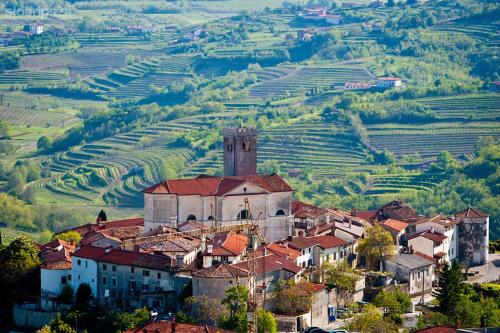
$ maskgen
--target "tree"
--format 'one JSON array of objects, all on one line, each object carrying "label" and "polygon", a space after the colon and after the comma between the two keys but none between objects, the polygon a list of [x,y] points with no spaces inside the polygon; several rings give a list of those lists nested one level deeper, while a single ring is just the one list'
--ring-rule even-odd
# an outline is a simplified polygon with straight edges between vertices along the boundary
[{"label": "tree", "polygon": [[362,333],[377,333],[381,332],[388,333],[399,332],[396,326],[383,320],[383,317],[379,310],[375,306],[371,304],[367,304],[361,313],[355,316],[349,325],[349,330]]},{"label": "tree", "polygon": [[228,318],[221,323],[221,327],[235,330],[238,332],[246,332],[247,328],[247,313],[249,292],[247,288],[241,285],[239,285],[226,289],[224,297],[221,303],[227,307],[228,313]]},{"label": "tree", "polygon": [[51,148],[51,141],[48,137],[44,136],[42,136],[38,139],[37,144],[37,149],[40,150],[47,150]]},{"label": "tree", "polygon": [[209,298],[205,296],[191,296],[186,299],[184,303],[184,311],[188,317],[195,319],[197,323],[202,324],[217,324],[220,320],[227,312],[226,310],[217,299]]},{"label": "tree", "polygon": [[464,293],[464,284],[463,286],[464,279],[461,270],[460,263],[454,262],[451,265],[447,264],[443,268],[438,274],[438,285],[435,292],[433,294],[438,302],[438,310],[454,320],[457,315],[457,306],[462,301],[462,297]]},{"label": "tree", "polygon": [[144,308],[136,309],[133,313],[127,312],[120,312],[114,313],[114,317],[112,325],[118,331],[129,330],[136,327],[140,327],[146,324],[150,317],[149,311],[146,307],[142,307]]},{"label": "tree", "polygon": [[93,297],[92,290],[89,284],[85,283],[81,283],[83,284],[80,284],[77,290],[76,296],[76,300],[75,302],[77,307],[82,308],[84,308],[89,305],[89,304]]},{"label": "tree", "polygon": [[277,331],[277,324],[276,320],[273,315],[270,311],[267,311],[262,308],[258,308],[257,319],[257,332],[260,333],[276,333]]},{"label": "tree", "polygon": [[393,243],[393,239],[391,234],[380,226],[376,225],[368,229],[365,234],[364,238],[360,240],[358,250],[360,254],[365,255],[372,262],[374,258],[380,261],[382,270],[384,269],[384,261],[386,257],[393,255],[395,251],[395,247]]},{"label": "tree", "polygon": [[271,300],[274,310],[279,313],[289,315],[293,315],[310,311],[313,299],[308,287],[313,284],[306,282],[301,282],[297,284],[292,280],[285,281],[283,280],[279,280],[276,288],[272,295]]},{"label": "tree", "polygon": [[402,291],[398,288],[394,289],[396,290],[388,291],[384,290],[381,292],[374,298],[373,303],[376,306],[383,309],[384,318],[388,319],[393,322],[398,323],[396,324],[402,323],[402,319],[400,315],[407,311],[411,310],[412,304],[410,296],[406,293]]},{"label": "tree", "polygon": [[76,333],[76,329],[75,331],[70,325],[66,323],[61,319],[61,314],[57,313],[55,318],[48,324],[50,325],[46,325],[36,332],[39,333]]},{"label": "tree", "polygon": [[80,242],[81,238],[81,234],[76,231],[71,230],[63,233],[54,235],[53,238],[54,239],[60,239],[65,241],[69,243],[73,240],[74,244],[78,244]]}]

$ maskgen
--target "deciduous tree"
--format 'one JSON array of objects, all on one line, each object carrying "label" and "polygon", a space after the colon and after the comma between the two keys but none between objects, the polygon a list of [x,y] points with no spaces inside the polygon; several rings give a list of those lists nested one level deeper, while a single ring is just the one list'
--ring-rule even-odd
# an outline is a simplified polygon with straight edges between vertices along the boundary
[{"label": "deciduous tree", "polygon": [[358,250],[360,254],[365,255],[372,262],[374,258],[380,261],[382,270],[384,269],[384,262],[385,258],[394,254],[395,248],[391,234],[380,226],[377,225],[370,228],[366,231],[365,236],[359,243]]}]

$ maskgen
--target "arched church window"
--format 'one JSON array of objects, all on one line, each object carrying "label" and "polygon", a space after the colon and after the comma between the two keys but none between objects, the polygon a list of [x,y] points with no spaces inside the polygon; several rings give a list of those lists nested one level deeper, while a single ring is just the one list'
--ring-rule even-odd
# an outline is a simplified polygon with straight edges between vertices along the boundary
[{"label": "arched church window", "polygon": [[226,147],[227,151],[232,151],[232,144],[228,144]]},{"label": "arched church window", "polygon": [[214,219],[214,218],[211,214],[208,218],[209,221],[213,221]]},{"label": "arched church window", "polygon": [[247,146],[245,142],[243,140],[242,145],[242,151],[246,151],[247,150]]},{"label": "arched church window", "polygon": [[189,216],[188,214],[187,221],[196,221],[197,219],[195,215],[191,214]]},{"label": "arched church window", "polygon": [[247,210],[243,210],[239,212],[237,218],[238,220],[247,219],[249,216],[249,211]]},{"label": "arched church window", "polygon": [[283,209],[279,209],[276,213],[276,216],[284,216],[285,214],[284,210]]}]

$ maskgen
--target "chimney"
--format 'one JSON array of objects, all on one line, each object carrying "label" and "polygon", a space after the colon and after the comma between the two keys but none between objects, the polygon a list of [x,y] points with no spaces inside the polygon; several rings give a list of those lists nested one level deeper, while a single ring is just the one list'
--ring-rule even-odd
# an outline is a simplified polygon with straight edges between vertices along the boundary
[{"label": "chimney", "polygon": [[112,247],[109,243],[107,246],[106,244],[105,251],[107,253],[109,253],[112,249]]},{"label": "chimney", "polygon": [[180,254],[176,254],[176,265],[178,268],[182,268],[184,265],[184,255]]},{"label": "chimney", "polygon": [[350,218],[348,219],[349,223],[349,228],[352,228],[352,219]]},{"label": "chimney", "polygon": [[433,233],[434,233],[434,227],[431,227],[430,232]]},{"label": "chimney", "polygon": [[213,250],[213,246],[212,244],[208,244],[207,247],[207,252],[208,254],[212,254]]},{"label": "chimney", "polygon": [[357,209],[353,207],[352,209],[351,207],[351,215],[353,216],[357,216]]}]

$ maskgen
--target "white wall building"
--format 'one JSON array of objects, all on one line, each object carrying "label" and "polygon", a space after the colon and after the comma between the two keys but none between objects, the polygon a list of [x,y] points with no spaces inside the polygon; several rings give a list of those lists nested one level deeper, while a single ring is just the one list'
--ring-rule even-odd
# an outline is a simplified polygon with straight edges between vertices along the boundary
[{"label": "white wall building", "polygon": [[437,215],[437,216],[427,219],[422,220],[416,223],[415,227],[417,233],[428,231],[441,234],[445,236],[442,243],[442,251],[445,255],[443,259],[446,263],[455,260],[458,255],[458,221],[451,219],[445,218],[447,217],[441,215]]},{"label": "white wall building", "polygon": [[388,272],[393,273],[397,280],[408,283],[408,288],[409,294],[413,296],[422,294],[422,290],[425,293],[432,291],[432,283],[435,277],[433,262],[422,257],[412,254],[398,254],[385,261],[385,270]]},{"label": "white wall building", "polygon": [[97,260],[105,254],[109,249],[87,246],[89,247],[82,247],[72,254],[72,265],[71,269],[72,281],[72,286],[75,292],[77,291],[79,286],[84,283],[90,285],[93,294],[96,298],[98,294],[98,265]]},{"label": "white wall building", "polygon": [[376,86],[380,88],[399,88],[403,85],[402,84],[401,78],[393,77],[379,77],[376,82]]},{"label": "white wall building", "polygon": [[[206,225],[211,225],[214,219],[221,224],[232,224],[245,223],[248,216],[255,219],[261,216],[263,220],[264,232],[267,241],[271,242],[283,239],[291,234],[291,202],[293,190],[279,175],[252,175],[250,176],[240,176],[222,177],[202,176],[192,179],[168,180],[144,190],[145,221],[145,232],[155,230],[164,224],[173,227],[188,220],[195,220]],[[248,199],[250,207],[249,212],[245,207],[245,199]]]}]

